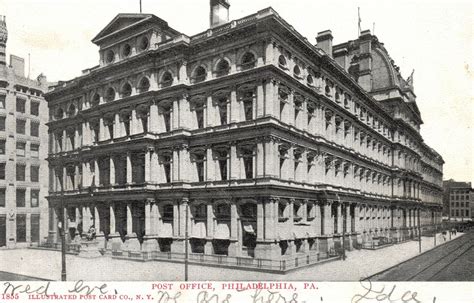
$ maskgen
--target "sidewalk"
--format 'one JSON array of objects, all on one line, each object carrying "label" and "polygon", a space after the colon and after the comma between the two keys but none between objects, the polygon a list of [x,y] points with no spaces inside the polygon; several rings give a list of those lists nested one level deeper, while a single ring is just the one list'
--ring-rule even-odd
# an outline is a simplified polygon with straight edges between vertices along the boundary
[{"label": "sidewalk", "polygon": [[[301,269],[283,275],[249,271],[192,265],[189,266],[189,280],[224,280],[235,281],[248,280],[255,281],[262,280],[309,281],[357,281],[361,278],[367,277],[417,255],[419,250],[418,241],[410,241],[377,250],[358,250],[347,252],[347,257],[345,261],[336,261]],[[118,260],[107,257],[101,257],[93,259],[87,259],[67,254],[67,280],[110,281],[172,281],[184,279],[184,263],[156,262],[141,262]],[[53,280],[59,280],[61,276],[61,252],[53,251],[26,249],[16,249],[14,250],[0,250],[0,271],[2,271]],[[422,237],[422,252],[434,248],[434,237]],[[437,235],[437,245],[444,243],[441,233]],[[463,233],[459,233],[451,239],[459,237]]]}]

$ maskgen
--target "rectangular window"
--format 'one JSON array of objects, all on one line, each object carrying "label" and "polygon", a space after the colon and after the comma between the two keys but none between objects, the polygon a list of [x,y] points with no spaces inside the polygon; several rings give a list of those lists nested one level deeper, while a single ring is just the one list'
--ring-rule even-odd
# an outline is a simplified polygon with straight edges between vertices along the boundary
[{"label": "rectangular window", "polygon": [[39,137],[39,123],[31,122],[30,127],[30,135],[34,137]]},{"label": "rectangular window", "polygon": [[35,208],[39,206],[39,190],[33,190],[32,188],[31,193],[31,195],[30,204],[32,208]]},{"label": "rectangular window", "polygon": [[40,221],[40,215],[38,214],[32,214],[30,218],[30,226],[31,242],[39,242]]},{"label": "rectangular window", "polygon": [[31,144],[30,147],[30,149],[31,157],[36,158],[40,157],[39,156],[39,145],[35,144]]},{"label": "rectangular window", "polygon": [[16,112],[21,113],[25,113],[25,108],[26,100],[25,100],[21,98],[17,98],[16,101]]},{"label": "rectangular window", "polygon": [[16,180],[19,181],[25,181],[25,165],[23,164],[17,164],[16,167]]},{"label": "rectangular window", "polygon": [[20,243],[21,242],[26,242],[26,215],[24,214],[17,214],[16,219],[16,242]]},{"label": "rectangular window", "polygon": [[25,207],[25,196],[26,190],[24,189],[16,189],[16,206],[19,207]]},{"label": "rectangular window", "polygon": [[6,96],[4,95],[0,95],[0,109],[5,109],[5,104]]},{"label": "rectangular window", "polygon": [[6,163],[0,163],[0,180],[5,180],[5,169]]},{"label": "rectangular window", "polygon": [[5,188],[1,188],[0,191],[0,207],[5,207],[6,205],[6,199],[5,201],[6,194],[6,190]]},{"label": "rectangular window", "polygon": [[31,102],[30,109],[30,111],[31,115],[38,116],[39,116],[39,109],[40,103],[38,102]]},{"label": "rectangular window", "polygon": [[0,131],[5,131],[6,117],[2,116],[1,118],[0,116]]},{"label": "rectangular window", "polygon": [[22,156],[22,157],[26,156],[26,143],[22,142],[17,142],[16,145],[16,155],[18,156]]},{"label": "rectangular window", "polygon": [[16,122],[16,132],[19,134],[25,134],[26,122],[27,121],[23,120],[17,119]]},{"label": "rectangular window", "polygon": [[31,166],[30,169],[30,178],[31,182],[39,182],[39,166]]},{"label": "rectangular window", "polygon": [[5,154],[6,141],[4,140],[0,140],[0,154],[3,155]]}]

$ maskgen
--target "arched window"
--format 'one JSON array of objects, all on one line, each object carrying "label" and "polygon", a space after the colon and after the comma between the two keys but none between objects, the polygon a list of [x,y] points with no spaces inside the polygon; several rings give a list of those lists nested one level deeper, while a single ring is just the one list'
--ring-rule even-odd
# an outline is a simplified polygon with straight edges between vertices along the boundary
[{"label": "arched window", "polygon": [[206,80],[207,72],[205,68],[201,66],[200,66],[196,68],[193,74],[192,79],[194,83],[198,83]]},{"label": "arched window", "polygon": [[173,76],[170,71],[166,71],[162,76],[161,81],[161,86],[164,87],[168,87],[172,85],[173,83]]},{"label": "arched window", "polygon": [[139,49],[142,51],[146,50],[147,48],[148,50],[149,45],[149,41],[148,37],[145,36],[141,38],[139,42]]},{"label": "arched window", "polygon": [[221,59],[218,63],[216,67],[216,71],[215,72],[216,76],[223,76],[229,74],[230,70],[230,66],[227,60],[223,59]]},{"label": "arched window", "polygon": [[138,86],[138,91],[139,93],[143,93],[149,91],[150,87],[150,83],[148,79],[148,78],[145,77],[141,79]]},{"label": "arched window", "polygon": [[278,63],[281,68],[286,69],[287,63],[286,58],[282,55],[280,55],[278,59]]},{"label": "arched window", "polygon": [[122,56],[125,58],[129,56],[130,56],[131,52],[131,46],[128,44],[124,44],[122,48]]},{"label": "arched window", "polygon": [[115,90],[111,87],[109,87],[106,92],[105,98],[107,102],[109,102],[115,100]]},{"label": "arched window", "polygon": [[314,84],[314,80],[312,76],[313,75],[308,75],[306,79],[307,83],[309,86],[313,86]]},{"label": "arched window", "polygon": [[91,103],[91,107],[98,106],[100,103],[100,95],[96,93],[92,98]]},{"label": "arched window", "polygon": [[242,58],[241,64],[242,70],[245,70],[250,69],[255,67],[256,63],[256,59],[254,54],[250,52],[246,52]]},{"label": "arched window", "polygon": [[56,111],[54,117],[55,115],[55,119],[60,120],[58,119],[63,119],[64,115],[64,112],[62,108],[60,107],[58,107]]},{"label": "arched window", "polygon": [[254,203],[246,203],[242,205],[241,204],[240,210],[241,216],[242,218],[251,219],[256,219],[257,217],[257,205]]},{"label": "arched window", "polygon": [[297,65],[295,65],[293,71],[294,76],[298,78],[302,77],[301,76],[301,70],[299,66]]},{"label": "arched window", "polygon": [[215,209],[215,213],[216,219],[221,220],[230,219],[231,215],[231,212],[230,205],[226,203],[220,203],[222,204],[218,204]]},{"label": "arched window", "polygon": [[124,98],[130,96],[131,96],[132,92],[132,88],[130,84],[128,83],[126,83],[122,86],[121,91],[121,97]]},{"label": "arched window", "polygon": [[71,104],[68,108],[67,113],[68,117],[71,117],[75,115],[76,113],[76,106],[75,108],[74,104]]},{"label": "arched window", "polygon": [[115,54],[113,50],[108,50],[105,54],[105,59],[106,63],[111,63],[113,62],[115,58]]}]

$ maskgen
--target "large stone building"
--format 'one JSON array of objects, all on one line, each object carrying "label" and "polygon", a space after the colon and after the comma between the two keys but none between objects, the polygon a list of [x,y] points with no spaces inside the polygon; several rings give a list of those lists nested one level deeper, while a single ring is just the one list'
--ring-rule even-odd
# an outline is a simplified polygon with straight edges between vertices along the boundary
[{"label": "large stone building", "polygon": [[164,20],[150,14],[119,14],[92,41],[99,46],[100,64],[84,72],[82,76],[60,84],[46,96],[50,110],[50,206],[61,216],[61,207],[65,206],[69,236],[73,238],[95,226],[102,248],[115,254],[127,251],[153,257],[164,253],[174,258],[182,257],[187,229],[192,257],[210,260],[216,256],[250,264],[258,261],[260,266],[304,256],[308,263],[338,252],[344,233],[346,247],[359,247],[381,238],[401,241],[416,234],[418,224],[428,225],[439,222],[442,202],[442,158],[424,143],[419,131],[422,121],[416,104],[412,79],[404,80],[383,46],[376,37],[365,30],[357,40],[332,47],[331,31],[319,33],[316,46],[312,44],[270,8],[231,22],[227,21],[229,3],[211,0],[211,28],[192,37],[172,29]]},{"label": "large stone building", "polygon": [[452,179],[443,181],[444,195],[443,199],[444,205],[448,205],[448,217],[453,220],[459,221],[470,220],[472,216],[472,208],[474,203],[473,198],[473,190],[471,182],[458,182]]},{"label": "large stone building", "polygon": [[45,77],[41,75],[34,81],[25,76],[25,66],[24,59],[13,55],[10,56],[10,64],[7,66],[6,55],[6,47],[8,35],[5,16],[0,16],[0,247],[17,247],[26,246],[32,243],[38,243],[48,234],[48,203],[45,197],[48,190],[48,179],[43,177],[48,175],[46,158],[48,151],[48,136],[45,124],[48,119],[48,108],[43,96],[48,86]]}]

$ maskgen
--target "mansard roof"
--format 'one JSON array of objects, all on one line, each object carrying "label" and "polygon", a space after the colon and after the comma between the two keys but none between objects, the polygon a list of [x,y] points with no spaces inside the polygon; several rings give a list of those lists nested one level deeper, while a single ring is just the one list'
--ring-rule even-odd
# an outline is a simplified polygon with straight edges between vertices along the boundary
[{"label": "mansard roof", "polygon": [[138,26],[142,25],[146,23],[152,23],[165,30],[169,30],[177,35],[179,32],[171,28],[166,21],[152,14],[132,13],[121,13],[116,16],[110,23],[95,36],[92,40],[93,44],[97,44],[104,39],[118,34],[125,30],[129,30]]}]

